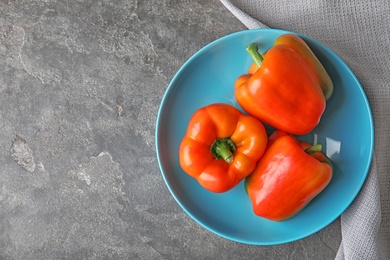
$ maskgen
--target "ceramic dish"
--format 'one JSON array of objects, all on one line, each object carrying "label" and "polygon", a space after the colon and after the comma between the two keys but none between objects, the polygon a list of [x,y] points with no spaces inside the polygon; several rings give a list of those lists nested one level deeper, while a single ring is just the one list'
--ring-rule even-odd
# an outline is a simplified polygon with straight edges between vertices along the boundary
[{"label": "ceramic dish", "polygon": [[273,222],[257,216],[253,213],[250,201],[244,190],[243,182],[230,191],[220,194],[212,193],[202,188],[197,182],[182,171],[178,159],[178,148],[192,114],[199,108],[216,102],[229,103],[240,109],[234,97],[233,85],[237,77],[247,71],[252,61],[244,48],[251,42],[259,42],[261,53],[271,47],[274,40],[280,35],[289,32],[272,29],[258,29],[238,32],[221,38],[209,44],[200,50],[187,61],[176,74],[167,89],[160,106],[156,124],[156,149],[158,161],[165,182],[172,195],[186,213],[205,228],[225,238],[238,242],[257,245],[269,245],[285,243],[306,237],[324,228],[341,215],[356,197],[366,178],[370,166],[373,149],[373,125],[370,107],[362,87],[353,73],[342,60],[326,47],[312,39],[301,35],[325,67],[334,82],[334,91],[319,125],[309,134],[298,138],[311,142],[317,141],[322,144],[327,155],[333,161],[335,168],[334,176],[329,185],[297,215],[283,222]]}]

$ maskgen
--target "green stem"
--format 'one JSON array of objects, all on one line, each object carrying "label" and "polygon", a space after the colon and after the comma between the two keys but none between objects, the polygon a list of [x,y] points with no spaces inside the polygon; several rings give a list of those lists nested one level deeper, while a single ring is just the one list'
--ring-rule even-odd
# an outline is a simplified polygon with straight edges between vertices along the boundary
[{"label": "green stem", "polygon": [[332,173],[334,170],[334,169],[332,161],[326,155],[322,153],[322,145],[320,144],[316,144],[306,149],[305,152],[309,155],[313,157],[319,161],[325,163],[329,164],[329,165],[332,169]]},{"label": "green stem", "polygon": [[223,138],[215,140],[210,149],[210,151],[214,156],[217,159],[222,159],[226,161],[227,163],[231,163],[233,160],[233,153],[235,150],[235,146],[233,142],[228,138]]},{"label": "green stem", "polygon": [[258,51],[258,45],[254,43],[252,43],[247,46],[246,50],[251,56],[254,61],[258,67],[260,67],[262,63],[264,58],[263,57]]},{"label": "green stem", "polygon": [[318,144],[314,145],[306,149],[305,152],[310,155],[311,154],[315,153],[316,152],[321,152],[322,150],[322,146],[321,144]]}]

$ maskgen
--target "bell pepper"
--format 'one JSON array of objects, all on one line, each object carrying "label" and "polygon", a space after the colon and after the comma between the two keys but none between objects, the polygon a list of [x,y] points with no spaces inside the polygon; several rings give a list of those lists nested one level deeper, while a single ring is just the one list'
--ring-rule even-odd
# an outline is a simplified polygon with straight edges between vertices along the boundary
[{"label": "bell pepper", "polygon": [[252,65],[248,73],[240,76],[235,83],[235,97],[240,106],[248,113],[273,127],[290,133],[299,135],[308,133],[317,126],[324,111],[326,106],[326,100],[330,98],[333,92],[333,84],[331,79],[322,65],[308,46],[299,36],[292,34],[284,34],[276,39],[273,45],[265,54],[261,55],[258,51],[258,46],[254,43],[248,45],[247,50],[254,60],[256,65]]},{"label": "bell pepper", "polygon": [[305,142],[299,141],[292,135],[281,131],[277,131],[269,137],[269,144],[263,156],[259,161],[254,171],[245,181],[246,190],[252,203],[253,210],[256,215],[275,221],[283,221],[295,215],[299,212],[316,196],[326,188],[332,178],[333,172],[333,167],[330,159],[321,152],[322,147],[320,144],[312,145]]},{"label": "bell pepper", "polygon": [[242,113],[236,108],[227,104],[211,104],[196,111],[192,116],[189,122],[185,135],[180,143],[179,152],[179,160],[181,168],[190,176],[194,178],[206,189],[212,192],[220,193],[225,192],[231,189],[248,176],[254,169],[257,162],[264,153],[268,139],[264,125],[254,117]]}]

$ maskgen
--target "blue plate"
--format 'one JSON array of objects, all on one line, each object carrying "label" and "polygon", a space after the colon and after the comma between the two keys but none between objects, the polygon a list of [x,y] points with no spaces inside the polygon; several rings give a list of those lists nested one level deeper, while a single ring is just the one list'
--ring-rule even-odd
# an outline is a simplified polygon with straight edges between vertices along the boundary
[{"label": "blue plate", "polygon": [[334,83],[334,91],[319,125],[310,134],[298,137],[306,141],[322,143],[325,153],[334,161],[335,170],[334,176],[329,185],[297,215],[283,222],[273,222],[257,216],[253,213],[250,201],[244,190],[243,182],[228,192],[220,194],[211,193],[200,186],[197,181],[183,172],[178,162],[178,149],[190,118],[197,109],[210,104],[219,102],[231,104],[240,109],[234,97],[233,84],[239,75],[246,73],[252,61],[245,49],[250,42],[259,42],[261,53],[270,48],[277,37],[290,32],[272,29],[258,29],[238,32],[221,38],[207,45],[190,58],[175,75],[164,96],[158,114],[156,128],[156,146],[158,162],[165,182],[173,196],[186,213],[207,229],[225,238],[242,243],[261,245],[269,245],[285,243],[306,237],[324,228],[338,217],[351,203],[357,195],[365,180],[370,166],[373,149],[373,121],[368,101],[362,87],[353,73],[341,59],[325,46],[307,37],[300,35],[308,44],[327,70]]}]

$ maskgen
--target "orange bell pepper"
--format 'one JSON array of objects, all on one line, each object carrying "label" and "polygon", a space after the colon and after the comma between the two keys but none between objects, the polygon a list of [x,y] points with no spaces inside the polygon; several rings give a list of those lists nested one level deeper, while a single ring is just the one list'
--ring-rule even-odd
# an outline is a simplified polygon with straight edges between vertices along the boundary
[{"label": "orange bell pepper", "polygon": [[190,119],[186,133],[180,144],[179,151],[179,157],[180,165],[187,174],[194,178],[207,190],[218,193],[228,191],[252,173],[255,167],[257,162],[264,153],[268,139],[265,128],[261,122],[253,117],[242,114],[239,110],[232,106],[227,104],[212,104],[197,110]]},{"label": "orange bell pepper", "polygon": [[246,189],[251,201],[254,212],[257,215],[273,221],[282,221],[293,216],[303,209],[312,199],[325,189],[332,177],[333,173],[333,167],[330,159],[321,152],[322,146],[319,144],[313,146],[307,143],[299,141],[291,135],[281,131],[277,131],[269,137],[269,145],[252,174],[246,179],[245,184]]},{"label": "orange bell pepper", "polygon": [[252,65],[248,73],[240,76],[235,83],[235,96],[237,101],[244,110],[253,116],[270,125],[278,129],[294,134],[307,134],[318,124],[326,106],[326,100],[330,98],[333,92],[333,84],[331,79],[322,65],[308,46],[301,38],[293,34],[284,34],[276,39],[273,46],[263,56],[258,52],[258,48],[256,44],[252,44],[248,45],[247,50],[254,60],[256,65]]}]

